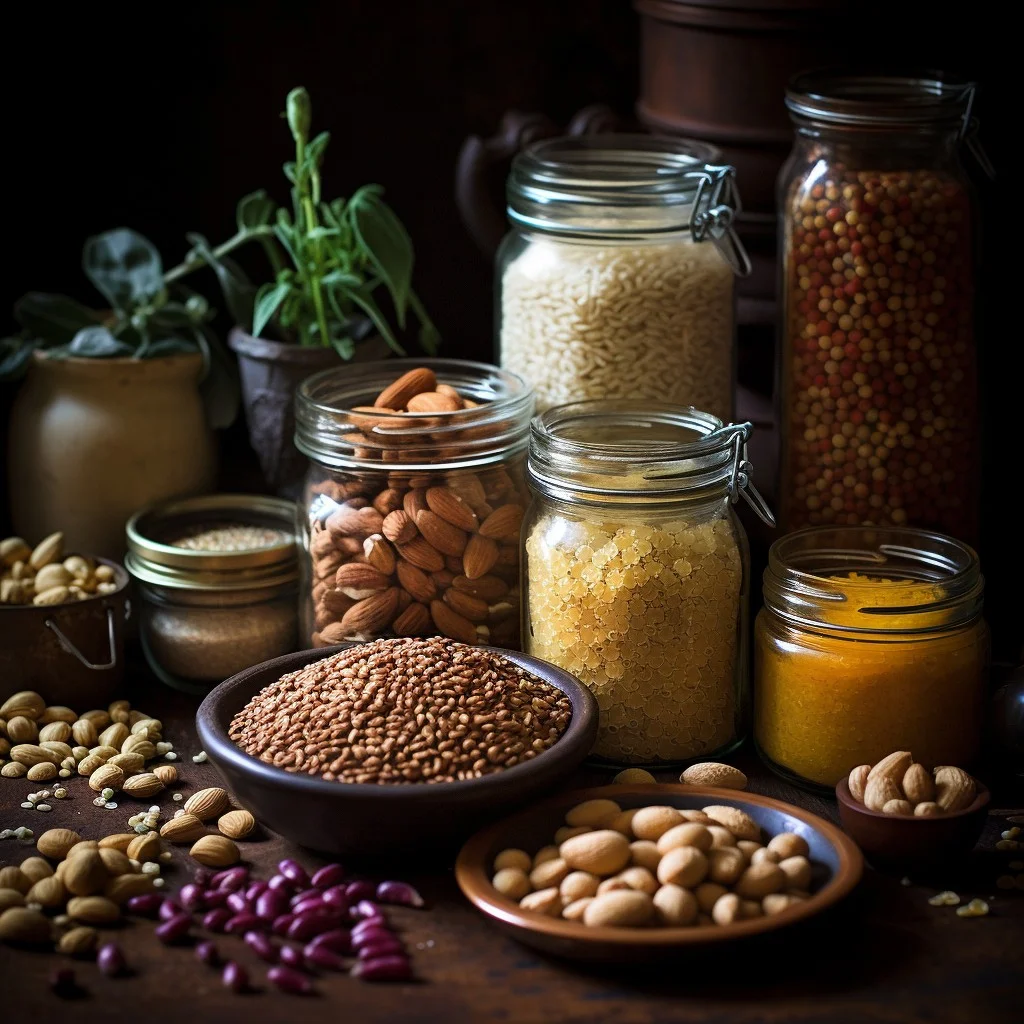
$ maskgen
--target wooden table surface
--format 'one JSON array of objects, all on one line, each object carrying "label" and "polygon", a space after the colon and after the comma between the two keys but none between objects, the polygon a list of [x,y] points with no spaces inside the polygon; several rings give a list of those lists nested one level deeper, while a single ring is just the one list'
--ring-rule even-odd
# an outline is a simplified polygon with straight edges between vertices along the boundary
[{"label": "wooden table surface", "polygon": [[[1004,820],[992,815],[981,845],[965,867],[929,879],[911,875],[910,883],[869,869],[857,891],[836,910],[790,930],[641,967],[591,966],[549,959],[500,934],[459,895],[449,860],[418,867],[414,836],[402,856],[404,868],[381,871],[379,864],[351,865],[369,877],[402,877],[417,884],[429,903],[427,910],[390,910],[412,952],[417,983],[371,984],[329,973],[316,979],[317,995],[298,999],[267,988],[261,967],[238,938],[218,937],[219,950],[248,965],[260,991],[240,997],[221,987],[218,973],[196,961],[189,947],[161,947],[149,922],[134,921],[112,933],[127,955],[133,974],[115,981],[101,976],[93,963],[0,946],[0,1004],[3,1019],[15,1022],[139,1021],[258,1022],[444,1022],[481,1021],[589,1024],[812,1022],[843,1024],[930,1022],[1007,1022],[1024,1020],[1024,891],[997,890],[994,881],[1017,855],[994,851]],[[68,779],[69,796],[48,814],[19,808],[26,795],[41,785],[0,778],[0,828],[31,827],[37,836],[48,827],[67,826],[89,839],[124,830],[137,802],[125,798],[114,812],[95,806],[84,778]],[[192,721],[197,700],[152,683],[138,672],[124,695],[164,723],[165,735],[180,753],[180,790],[187,794],[218,781],[214,767],[190,760],[199,748]],[[834,802],[808,795],[771,776],[748,753],[737,761],[751,776],[751,790],[788,800],[835,819]],[[260,841],[243,843],[243,855],[261,878],[285,855],[314,867],[323,860],[267,834]],[[931,907],[927,901],[939,889],[987,898],[993,911],[986,918],[962,919],[949,907]],[[51,992],[46,979],[55,966],[73,964],[83,995],[64,1001]],[[188,881],[190,860],[182,847],[176,847],[174,864],[164,867],[170,891]],[[32,843],[0,841],[0,865],[14,864],[35,851]],[[604,781],[608,776],[582,769],[580,784]],[[170,815],[178,806],[165,791],[159,800]]]}]

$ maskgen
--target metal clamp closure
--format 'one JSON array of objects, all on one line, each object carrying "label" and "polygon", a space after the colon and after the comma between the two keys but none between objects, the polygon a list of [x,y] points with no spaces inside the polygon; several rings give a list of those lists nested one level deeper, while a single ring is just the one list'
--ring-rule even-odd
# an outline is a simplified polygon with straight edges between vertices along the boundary
[{"label": "metal clamp closure", "polygon": [[752,268],[750,258],[733,226],[736,216],[743,209],[735,181],[735,169],[728,165],[706,165],[703,170],[690,172],[688,176],[696,179],[697,183],[691,209],[690,229],[693,240],[700,242],[709,237],[738,276],[748,276]]},{"label": "metal clamp closure", "polygon": [[733,431],[731,442],[732,452],[732,469],[728,489],[731,502],[735,505],[741,496],[764,523],[772,527],[776,526],[776,520],[771,510],[752,482],[753,467],[747,456],[747,441],[753,429],[751,422],[740,424],[733,424],[724,429]]}]

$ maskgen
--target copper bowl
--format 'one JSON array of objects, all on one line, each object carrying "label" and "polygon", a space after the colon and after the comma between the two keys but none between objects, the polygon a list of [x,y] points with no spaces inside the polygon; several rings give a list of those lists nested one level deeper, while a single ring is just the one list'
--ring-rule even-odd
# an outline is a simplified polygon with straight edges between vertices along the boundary
[{"label": "copper bowl", "polygon": [[845,778],[835,786],[841,824],[873,864],[886,867],[905,867],[940,864],[965,855],[972,850],[984,828],[990,796],[989,789],[976,779],[977,794],[972,804],[960,811],[928,817],[893,815],[871,810],[854,799]]},{"label": "copper bowl", "polygon": [[[825,910],[846,896],[859,883],[864,861],[855,844],[835,826],[806,810],[768,797],[735,790],[672,784],[650,785],[614,785],[564,793],[482,830],[461,849],[456,865],[456,879],[465,896],[492,921],[520,942],[562,957],[580,960],[626,961],[676,954],[687,948],[742,939],[794,925]],[[513,901],[499,894],[490,883],[495,854],[510,847],[534,851],[551,842],[554,831],[564,823],[565,812],[581,801],[598,798],[613,799],[625,809],[653,804],[666,804],[682,809],[699,809],[713,803],[741,808],[768,833],[793,832],[806,838],[815,870],[811,897],[771,917],[752,918],[729,926],[695,926],[683,928],[628,928],[594,927],[524,911]]]}]

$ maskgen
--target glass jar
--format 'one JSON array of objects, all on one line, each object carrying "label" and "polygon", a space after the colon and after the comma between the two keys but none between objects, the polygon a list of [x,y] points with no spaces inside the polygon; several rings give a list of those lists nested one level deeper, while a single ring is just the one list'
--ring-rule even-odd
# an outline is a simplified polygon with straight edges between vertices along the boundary
[{"label": "glass jar", "polygon": [[779,349],[780,519],[787,530],[809,525],[906,524],[936,529],[969,540],[977,533],[978,420],[972,243],[975,202],[957,153],[969,121],[974,84],[926,79],[843,76],[818,71],[797,77],[786,95],[796,130],[795,147],[779,178],[782,314]]},{"label": "glass jar", "polygon": [[755,739],[761,755],[774,771],[797,783],[831,787],[858,765],[873,764],[894,750],[908,750],[924,765],[967,765],[978,751],[990,634],[982,617],[983,580],[975,551],[947,536],[909,528],[819,527],[797,532],[774,542],[764,576],[764,606],[755,623]]},{"label": "glass jar", "polygon": [[564,668],[591,687],[601,713],[594,756],[618,764],[671,764],[728,752],[742,740],[747,716],[747,623],[749,556],[745,534],[730,506],[743,493],[769,522],[772,518],[749,483],[750,466],[744,455],[751,424],[725,425],[718,418],[691,408],[646,402],[580,402],[551,409],[533,421],[527,470],[534,497],[524,525],[524,643],[526,651]]},{"label": "glass jar", "polygon": [[203,693],[226,678],[250,666],[296,650],[298,635],[297,583],[298,561],[295,534],[296,506],[290,501],[253,495],[213,495],[161,503],[138,513],[128,521],[125,566],[137,584],[141,646],[151,670],[166,684],[189,693]]},{"label": "glass jar", "polygon": [[731,225],[740,205],[732,167],[720,165],[718,151],[700,142],[641,135],[600,135],[542,141],[525,149],[513,162],[507,189],[510,230],[497,257],[497,334],[501,365],[525,378],[536,388],[538,410],[582,399],[644,399],[696,406],[728,422],[733,415],[735,370],[734,275],[750,273],[749,259]]},{"label": "glass jar", "polygon": [[[458,641],[519,648],[519,533],[528,498],[522,474],[534,393],[520,377],[485,364],[445,359],[425,359],[352,364],[316,374],[299,386],[296,398],[296,445],[310,459],[302,507],[303,575],[303,633],[314,646],[386,636],[446,635]],[[374,408],[378,396],[407,371],[417,368],[432,374],[438,388],[458,391],[460,408],[431,411],[429,415]]]}]

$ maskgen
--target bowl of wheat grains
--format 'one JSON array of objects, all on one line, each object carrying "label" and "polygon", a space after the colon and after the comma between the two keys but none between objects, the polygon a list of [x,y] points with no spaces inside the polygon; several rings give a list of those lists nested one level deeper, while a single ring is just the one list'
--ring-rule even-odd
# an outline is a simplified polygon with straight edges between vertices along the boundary
[{"label": "bowl of wheat grains", "polygon": [[270,829],[303,846],[329,853],[380,855],[454,847],[481,824],[549,791],[570,777],[592,748],[597,730],[597,705],[590,691],[571,675],[541,660],[517,652],[465,645],[442,637],[385,639],[294,653],[245,669],[212,690],[200,706],[196,721],[202,744],[237,799]]}]

